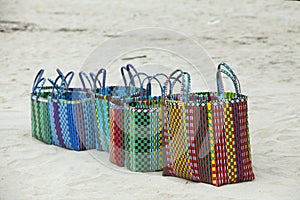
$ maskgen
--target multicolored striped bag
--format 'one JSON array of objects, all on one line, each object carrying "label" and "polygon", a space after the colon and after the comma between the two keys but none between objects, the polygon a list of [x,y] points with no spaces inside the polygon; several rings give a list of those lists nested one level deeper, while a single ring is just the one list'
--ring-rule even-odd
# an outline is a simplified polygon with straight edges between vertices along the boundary
[{"label": "multicolored striped bag", "polygon": [[130,171],[145,172],[162,170],[163,164],[162,152],[163,144],[162,142],[163,138],[163,129],[162,106],[162,96],[157,96],[151,96],[151,81],[156,80],[160,87],[162,95],[164,94],[163,90],[164,90],[158,78],[160,76],[168,78],[165,74],[157,74],[153,76],[147,76],[142,82],[141,90],[143,88],[144,82],[148,80],[146,92],[147,91],[146,95],[138,99],[135,98],[128,103],[125,104],[124,115],[124,121],[125,119],[124,128],[125,156],[125,165]]},{"label": "multicolored striped bag", "polygon": [[[123,75],[125,86],[120,87],[116,87],[120,90],[119,91],[117,96],[111,96],[109,104],[109,114],[110,118],[109,122],[110,130],[110,161],[115,164],[119,166],[124,166],[125,158],[124,125],[124,105],[128,100],[132,98],[139,97],[141,91],[144,92],[144,90],[134,86],[136,85],[134,84],[126,86],[127,84]],[[141,85],[141,81],[137,71],[135,70],[135,75],[133,76],[137,76]],[[132,80],[132,74],[130,74],[130,80]],[[128,72],[131,71],[127,68]]]},{"label": "multicolored striped bag", "polygon": [[[95,102],[97,121],[98,128],[98,132],[96,136],[96,141],[97,145],[96,146],[97,150],[101,150],[106,152],[110,152],[110,125],[109,127],[110,121],[110,102],[113,100],[117,101],[121,98],[128,96],[129,88],[125,77],[124,70],[128,71],[129,77],[132,77],[131,69],[136,73],[137,73],[136,69],[130,64],[125,67],[121,67],[121,72],[125,85],[126,86],[110,86],[106,87],[106,70],[102,68],[98,72],[96,76],[91,74],[92,79],[94,84]],[[102,82],[98,79],[102,74]]]},{"label": "multicolored striped bag", "polygon": [[[189,94],[189,75],[185,79],[183,75],[181,94],[177,97],[167,95],[168,88],[165,93],[166,100],[164,104],[164,146],[165,163],[163,175],[175,176],[199,182],[209,183],[216,186],[233,183],[254,180],[254,174],[252,169],[250,143],[248,124],[248,119],[247,96],[241,94],[241,90],[239,81],[237,77],[230,67],[223,62],[218,66],[217,79],[218,92],[205,92]],[[235,92],[224,92],[221,73],[225,74],[234,82]],[[166,82],[166,89],[168,87],[168,82]]]},{"label": "multicolored striped bag", "polygon": [[[88,90],[77,88],[69,88],[71,80],[67,83],[65,76],[61,73],[55,82],[51,81],[53,85],[53,90],[51,95],[48,99],[49,113],[51,125],[52,141],[53,144],[59,146],[70,149],[80,151],[78,150],[95,149],[95,134],[97,130],[94,101],[94,95]],[[60,78],[63,84],[60,86],[58,86],[57,82]]]},{"label": "multicolored striped bag", "polygon": [[32,137],[34,137],[39,140],[47,144],[51,144],[52,142],[51,130],[50,125],[50,121],[48,109],[48,102],[47,97],[51,94],[52,88],[53,87],[44,87],[46,80],[45,78],[42,78],[44,71],[42,68],[37,74],[34,81],[32,89],[31,98],[31,123]]}]

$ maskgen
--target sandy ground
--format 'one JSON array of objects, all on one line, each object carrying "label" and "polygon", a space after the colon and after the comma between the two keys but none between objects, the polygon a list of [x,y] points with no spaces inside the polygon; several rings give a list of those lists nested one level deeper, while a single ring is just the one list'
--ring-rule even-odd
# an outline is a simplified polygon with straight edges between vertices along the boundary
[{"label": "sandy ground", "polygon": [[[279,0],[271,1],[178,1],[130,1],[126,2],[106,1],[46,1],[6,1],[0,0],[0,85],[1,89],[0,100],[0,199],[156,199],[300,199],[300,133],[300,102],[300,2]],[[161,177],[159,173],[133,174],[113,166],[107,160],[107,155],[95,151],[75,152],[43,144],[31,138],[30,125],[30,112],[29,95],[33,78],[39,68],[44,67],[48,76],[53,76],[56,68],[79,70],[87,57],[97,46],[107,39],[115,37],[118,33],[142,27],[161,27],[179,31],[201,44],[209,53],[215,63],[225,61],[232,65],[239,75],[242,85],[243,92],[249,96],[249,114],[254,171],[257,179],[251,182],[225,186],[218,188],[205,184],[189,182],[185,180],[171,177]],[[160,55],[161,62],[176,66],[179,61],[171,60],[166,56]],[[148,61],[141,58],[133,61],[137,64]],[[179,45],[175,40],[174,45]]]}]

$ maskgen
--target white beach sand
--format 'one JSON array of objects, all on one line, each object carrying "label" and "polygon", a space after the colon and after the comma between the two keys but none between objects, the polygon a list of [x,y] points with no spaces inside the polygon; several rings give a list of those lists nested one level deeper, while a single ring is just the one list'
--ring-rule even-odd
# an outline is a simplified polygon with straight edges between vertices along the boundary
[{"label": "white beach sand", "polygon": [[[21,0],[8,1],[0,0],[0,125],[0,199],[218,199],[300,199],[300,104],[300,2],[279,0],[271,1],[210,1],[137,1],[120,2],[114,1],[49,1]],[[253,163],[256,179],[251,182],[223,186],[219,188],[206,184],[190,182],[183,179],[168,177],[162,177],[160,173],[130,173],[124,169],[119,169],[110,163],[106,154],[94,151],[76,152],[41,143],[31,137],[30,122],[30,106],[29,95],[35,74],[42,66],[46,71],[46,76],[53,77],[57,66],[66,71],[73,68],[78,73],[88,55],[103,42],[121,32],[141,27],[162,27],[181,32],[201,44],[209,53],[215,63],[225,61],[233,67],[239,76],[243,92],[249,96],[249,113]],[[174,66],[181,64],[165,55],[159,57],[162,63],[169,63]],[[146,63],[148,58],[132,60],[133,64]],[[174,45],[179,45],[178,41],[174,41]],[[132,61],[123,61],[124,64]]]}]

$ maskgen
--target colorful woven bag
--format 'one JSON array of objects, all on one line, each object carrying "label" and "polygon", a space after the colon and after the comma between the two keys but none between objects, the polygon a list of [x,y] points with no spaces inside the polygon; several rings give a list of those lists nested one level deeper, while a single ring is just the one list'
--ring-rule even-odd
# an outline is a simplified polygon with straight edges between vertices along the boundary
[{"label": "colorful woven bag", "polygon": [[[124,166],[125,158],[124,125],[124,104],[130,99],[141,96],[140,91],[144,92],[144,90],[137,87],[136,88],[134,84],[126,86],[127,83],[123,73],[122,74],[124,80],[125,86],[114,88],[119,90],[116,97],[111,95],[109,105],[109,114],[110,118],[109,122],[110,130],[110,161],[115,164],[119,166]],[[140,83],[141,85],[141,80],[138,74],[141,74],[134,70],[136,75],[129,74],[131,81],[133,76],[138,77]],[[127,71],[130,72],[128,68],[129,65],[127,65]],[[125,68],[121,68],[121,71]]]},{"label": "colorful woven bag", "polygon": [[[109,152],[109,105],[109,101],[106,97],[105,93],[106,93],[105,89],[106,75],[106,70],[102,68],[102,69],[99,70],[97,74],[93,79],[94,86],[95,100],[96,115],[97,121],[98,131],[96,135],[96,149],[104,151]],[[99,82],[99,77],[102,73],[102,84],[100,80]],[[97,87],[97,82],[99,86],[99,88],[97,88]],[[93,77],[92,74],[91,77]]]},{"label": "colorful woven bag", "polygon": [[[114,98],[117,102],[119,98],[123,98],[127,96],[129,91],[129,87],[127,86],[127,82],[125,77],[124,70],[128,71],[129,77],[132,77],[131,69],[136,73],[137,73],[136,69],[130,64],[125,67],[121,67],[121,74],[124,80],[125,86],[110,86],[106,87],[106,70],[102,68],[98,71],[97,75],[90,74],[92,78],[94,84],[95,102],[97,121],[98,128],[98,132],[96,136],[96,141],[97,145],[96,146],[97,150],[101,150],[107,152],[111,151],[110,150],[110,103]],[[102,76],[102,83],[99,79],[100,76]]]},{"label": "colorful woven bag", "polygon": [[[59,76],[55,81],[56,82],[51,81],[53,88],[51,96],[48,99],[49,113],[51,125],[52,141],[53,144],[59,146],[70,149],[79,151],[80,150],[95,149],[95,134],[97,131],[94,99],[93,95],[89,90],[85,90],[80,88],[69,88],[71,80],[67,83],[66,78],[61,72]],[[57,82],[60,78],[62,80],[62,84],[58,86]]]},{"label": "colorful woven bag", "polygon": [[[163,129],[162,106],[162,96],[155,96],[151,96],[151,81],[156,80],[159,84],[161,90],[161,94],[163,95],[163,87],[157,78],[160,76],[168,78],[165,74],[157,74],[153,76],[147,76],[142,82],[141,89],[142,89],[145,81],[148,81],[147,87],[146,91],[147,91],[146,95],[138,99],[134,98],[126,104],[124,111],[124,121],[125,119],[124,128],[125,156],[125,165],[130,171],[145,172],[162,170],[163,164],[162,152],[163,144],[162,142],[163,138]],[[140,94],[143,94],[142,90]]]},{"label": "colorful woven bag", "polygon": [[52,88],[53,87],[44,87],[46,80],[45,78],[42,78],[44,71],[42,68],[37,74],[34,81],[32,89],[31,98],[31,123],[32,137],[34,137],[39,140],[47,144],[51,144],[52,142],[50,123],[48,108],[48,102],[47,97],[51,94]]},{"label": "colorful woven bag", "polygon": [[[206,92],[189,94],[189,74],[186,79],[183,75],[181,94],[176,96],[168,95],[165,91],[164,114],[164,146],[165,163],[163,175],[175,176],[199,182],[209,183],[216,186],[220,186],[226,184],[254,180],[254,174],[252,169],[250,143],[248,127],[247,100],[247,96],[241,94],[241,90],[239,81],[237,77],[230,67],[223,62],[218,66],[217,79],[218,92]],[[233,81],[236,92],[224,92],[221,73],[225,74]],[[168,82],[166,82],[166,88],[168,88]]]}]

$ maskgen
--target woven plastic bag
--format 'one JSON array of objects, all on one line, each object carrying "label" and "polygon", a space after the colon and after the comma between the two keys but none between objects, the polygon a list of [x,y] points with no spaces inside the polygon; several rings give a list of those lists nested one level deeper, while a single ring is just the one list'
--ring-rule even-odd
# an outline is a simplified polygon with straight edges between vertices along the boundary
[{"label": "woven plastic bag", "polygon": [[[92,93],[88,90],[83,89],[79,88],[69,88],[71,80],[67,83],[65,76],[64,78],[62,72],[53,84],[53,89],[52,93],[50,97],[48,97],[49,113],[51,125],[52,140],[53,144],[59,146],[70,149],[79,151],[80,150],[95,149],[95,134],[97,131],[95,111],[94,97]],[[60,78],[63,84],[59,86],[57,83]]]},{"label": "woven plastic bag", "polygon": [[[162,170],[163,164],[162,152],[163,144],[163,129],[162,106],[163,87],[158,78],[160,76],[168,78],[165,74],[157,74],[153,76],[148,76],[142,81],[141,90],[146,80],[147,82],[146,96],[142,95],[141,98],[134,98],[125,104],[124,115],[124,132],[125,154],[125,166],[132,171],[143,172],[155,171]],[[156,80],[160,87],[162,96],[151,96],[151,80]],[[143,94],[142,90],[140,94]]]},{"label": "woven plastic bag", "polygon": [[[218,92],[189,93],[189,74],[186,79],[183,75],[181,94],[176,96],[168,96],[166,91],[165,93],[166,100],[164,104],[164,144],[165,166],[163,171],[163,175],[175,176],[199,182],[209,183],[216,186],[220,186],[226,184],[254,180],[254,174],[252,169],[247,107],[247,96],[241,94],[241,90],[239,81],[237,77],[230,67],[226,63],[222,63],[218,66],[217,79]],[[221,72],[226,75],[234,82],[235,92],[224,92]],[[166,82],[166,88],[168,88],[168,82]]]},{"label": "woven plastic bag", "polygon": [[[127,85],[126,79],[124,78],[124,74],[121,67],[122,76],[124,80],[124,84],[128,86],[123,86],[121,91],[117,92],[123,95],[113,96],[110,98],[109,107],[109,114],[110,118],[109,122],[110,130],[110,161],[115,164],[123,167],[125,162],[125,149],[124,126],[124,107],[125,103],[133,98],[138,98],[141,94],[141,92],[146,92],[138,87],[136,87],[134,83],[129,85]],[[138,75],[139,73],[134,69],[135,74],[133,75],[129,72],[130,79],[131,81],[134,76],[138,78],[140,85],[142,81]],[[126,71],[130,72],[128,66],[132,67],[134,66],[128,65]]]},{"label": "woven plastic bag", "polygon": [[[136,69],[130,64],[125,67],[121,67],[121,74],[123,78],[125,86],[106,86],[106,70],[102,68],[98,72],[95,76],[91,74],[93,78],[95,98],[96,116],[97,118],[98,132],[96,135],[96,141],[97,145],[96,146],[97,150],[101,150],[106,152],[110,152],[110,103],[113,99],[117,101],[121,98],[128,96],[129,87],[127,85],[126,76],[125,78],[124,70],[128,72],[130,78],[133,76],[131,70],[137,73]],[[102,75],[102,81],[98,80]]]},{"label": "woven plastic bag", "polygon": [[51,93],[52,89],[51,85],[50,87],[45,87],[44,85],[46,81],[46,80],[43,76],[44,71],[42,68],[37,74],[34,81],[32,89],[31,98],[31,125],[32,137],[34,137],[39,140],[47,144],[51,144],[52,142],[52,138],[51,131],[49,114],[48,109],[48,102],[47,98]]}]

